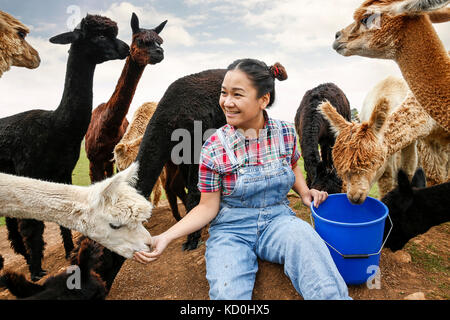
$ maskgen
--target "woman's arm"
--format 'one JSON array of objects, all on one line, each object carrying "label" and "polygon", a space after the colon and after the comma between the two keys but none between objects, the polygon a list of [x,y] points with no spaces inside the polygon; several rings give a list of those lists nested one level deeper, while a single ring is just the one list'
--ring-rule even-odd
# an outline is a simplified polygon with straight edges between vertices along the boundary
[{"label": "woman's arm", "polygon": [[296,178],[292,189],[301,197],[304,204],[309,207],[312,201],[314,201],[314,206],[317,208],[321,203],[327,199],[328,193],[323,191],[319,191],[315,189],[309,189],[304,178],[300,167],[296,163],[292,169]]},{"label": "woman's arm", "polygon": [[215,192],[209,192],[201,193],[200,203],[195,207],[182,219],[166,231],[159,235],[152,238],[152,252],[137,252],[133,255],[135,260],[142,263],[147,263],[156,260],[161,254],[170,242],[180,237],[185,236],[202,228],[215,218],[218,213],[220,204],[220,191]]}]

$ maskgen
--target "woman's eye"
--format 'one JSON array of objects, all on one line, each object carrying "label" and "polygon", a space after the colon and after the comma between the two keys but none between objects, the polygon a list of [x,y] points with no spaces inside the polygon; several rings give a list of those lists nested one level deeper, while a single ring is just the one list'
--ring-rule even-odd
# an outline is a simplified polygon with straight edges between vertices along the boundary
[{"label": "woman's eye", "polygon": [[111,223],[109,225],[112,229],[116,230],[121,228],[123,226],[119,225],[115,225]]}]

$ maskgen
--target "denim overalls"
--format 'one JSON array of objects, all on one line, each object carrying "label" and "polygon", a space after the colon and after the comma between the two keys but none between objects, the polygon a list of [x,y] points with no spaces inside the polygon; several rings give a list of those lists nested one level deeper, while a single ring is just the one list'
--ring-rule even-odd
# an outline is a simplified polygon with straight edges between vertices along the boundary
[{"label": "denim overalls", "polygon": [[[233,166],[238,170],[238,177],[234,189],[230,195],[222,196],[219,212],[210,224],[209,235],[206,245],[206,276],[210,286],[210,299],[228,300],[241,299],[251,300],[257,268],[257,258],[284,265],[285,274],[290,278],[296,290],[306,299],[349,299],[347,286],[338,271],[324,242],[309,224],[295,216],[294,212],[290,209],[287,194],[294,183],[295,177],[290,165],[282,156],[286,154],[283,136],[279,137],[280,159],[263,165],[253,166],[241,166],[229,146],[221,129],[216,132]],[[281,136],[281,125],[278,123],[279,132]]]}]

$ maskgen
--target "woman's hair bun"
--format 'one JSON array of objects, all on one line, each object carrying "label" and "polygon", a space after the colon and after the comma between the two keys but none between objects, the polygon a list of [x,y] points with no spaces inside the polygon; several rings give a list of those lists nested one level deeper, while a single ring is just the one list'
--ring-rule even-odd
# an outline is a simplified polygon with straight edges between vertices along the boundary
[{"label": "woman's hair bun", "polygon": [[283,81],[287,79],[288,77],[286,70],[281,64],[277,62],[273,65],[269,67],[269,69],[271,73],[272,76],[280,81]]}]

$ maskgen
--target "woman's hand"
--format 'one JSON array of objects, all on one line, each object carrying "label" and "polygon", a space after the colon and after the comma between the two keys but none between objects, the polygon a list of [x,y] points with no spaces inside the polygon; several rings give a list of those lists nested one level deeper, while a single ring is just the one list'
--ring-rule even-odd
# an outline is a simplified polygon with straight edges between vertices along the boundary
[{"label": "woman's hand", "polygon": [[150,252],[141,251],[139,252],[135,252],[133,258],[134,260],[143,264],[147,264],[158,259],[159,257],[170,242],[170,240],[163,234],[160,235],[152,237],[152,251]]},{"label": "woman's hand", "polygon": [[324,191],[319,191],[315,189],[309,189],[308,191],[301,195],[302,200],[305,205],[309,207],[310,206],[312,201],[314,201],[314,207],[318,208],[320,204],[324,202],[327,198],[328,197],[328,193]]}]

